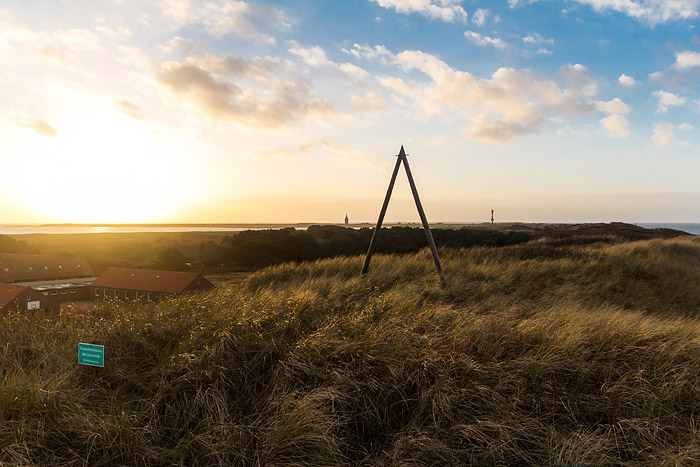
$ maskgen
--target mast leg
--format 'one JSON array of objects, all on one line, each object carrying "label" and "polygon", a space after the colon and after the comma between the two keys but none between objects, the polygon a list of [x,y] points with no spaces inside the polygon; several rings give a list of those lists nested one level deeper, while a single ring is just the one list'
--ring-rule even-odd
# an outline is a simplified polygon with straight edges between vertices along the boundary
[{"label": "mast leg", "polygon": [[433,257],[440,280],[442,288],[447,287],[447,282],[443,272],[435,243],[426,217],[411,173],[407,158],[402,146],[399,158],[403,159],[404,165],[412,192],[424,229]]},{"label": "mast leg", "polygon": [[[402,160],[401,156],[397,156],[397,160],[384,201],[383,205],[380,212],[376,227],[373,233],[361,273],[361,275],[367,274],[371,259],[371,258],[375,248],[378,235],[381,228],[388,205]],[[401,151],[403,154],[403,145]]]}]

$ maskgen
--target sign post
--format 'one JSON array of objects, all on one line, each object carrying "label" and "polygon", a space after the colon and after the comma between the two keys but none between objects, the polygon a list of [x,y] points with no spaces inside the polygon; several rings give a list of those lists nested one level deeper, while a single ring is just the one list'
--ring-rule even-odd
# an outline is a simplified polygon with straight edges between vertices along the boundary
[{"label": "sign post", "polygon": [[104,346],[84,343],[79,343],[78,348],[78,360],[79,364],[100,367],[104,367]]}]

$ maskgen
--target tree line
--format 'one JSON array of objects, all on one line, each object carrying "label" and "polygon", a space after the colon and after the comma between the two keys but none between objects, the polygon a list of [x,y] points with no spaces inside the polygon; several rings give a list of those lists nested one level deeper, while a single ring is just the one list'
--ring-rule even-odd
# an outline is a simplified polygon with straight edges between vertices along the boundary
[{"label": "tree line", "polygon": [[[309,261],[328,257],[359,255],[366,252],[373,232],[371,228],[353,229],[336,226],[320,226],[316,225],[304,230],[289,228],[274,230],[248,230],[226,237],[219,243],[208,241],[200,244],[200,256],[203,267],[219,267],[234,266],[257,268],[288,262]],[[468,229],[433,229],[433,236],[438,247],[459,248],[481,246],[503,246],[526,242],[531,238],[529,234],[522,232],[502,232]],[[407,253],[417,251],[427,246],[425,234],[422,228],[406,227],[382,228],[379,235],[376,249],[377,253]]]}]

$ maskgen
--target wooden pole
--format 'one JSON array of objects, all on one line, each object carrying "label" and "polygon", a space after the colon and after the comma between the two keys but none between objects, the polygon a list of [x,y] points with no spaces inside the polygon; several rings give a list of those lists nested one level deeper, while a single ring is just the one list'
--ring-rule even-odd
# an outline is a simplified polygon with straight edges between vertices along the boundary
[{"label": "wooden pole", "polygon": [[399,159],[402,159],[413,195],[425,232],[433,257],[440,280],[442,288],[447,287],[447,282],[443,272],[438,254],[431,231],[420,200],[419,195],[412,176],[406,155],[402,146],[399,155]]},{"label": "wooden pole", "polygon": [[[384,218],[397,176],[402,160],[401,156],[397,156],[397,160],[384,201],[383,205],[381,209],[376,227],[373,233],[361,273],[361,275],[367,274],[372,255],[376,246],[376,241],[383,222]],[[403,145],[400,152],[403,153]]]}]

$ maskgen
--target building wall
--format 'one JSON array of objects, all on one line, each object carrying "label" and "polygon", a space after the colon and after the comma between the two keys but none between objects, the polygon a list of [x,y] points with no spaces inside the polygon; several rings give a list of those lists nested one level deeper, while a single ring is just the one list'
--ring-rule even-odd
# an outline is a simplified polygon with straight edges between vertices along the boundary
[{"label": "building wall", "polygon": [[55,288],[40,290],[43,298],[53,303],[60,303],[73,301],[88,300],[90,297],[90,289],[88,285],[83,285],[81,286],[71,286],[63,288]]},{"label": "building wall", "polygon": [[114,300],[146,303],[150,302],[157,303],[164,300],[175,297],[179,294],[156,292],[150,292],[142,290],[99,287],[90,286],[89,296],[91,300],[99,301],[100,300]]},{"label": "building wall", "polygon": [[38,306],[40,310],[60,311],[60,302],[51,296],[45,296],[39,291],[29,288],[22,292],[17,298],[0,309],[0,311],[13,311],[17,310],[22,311],[28,311],[30,307],[30,304],[36,304],[38,301]]}]

